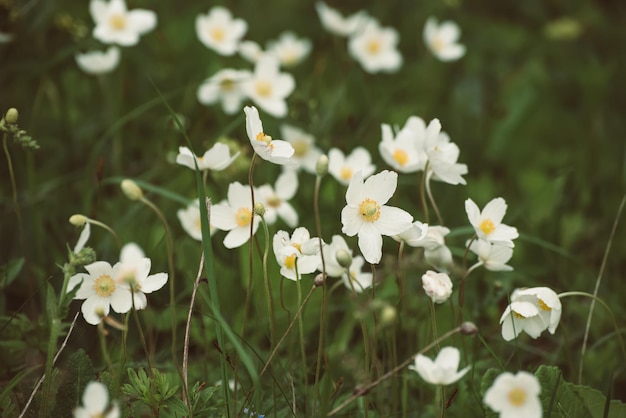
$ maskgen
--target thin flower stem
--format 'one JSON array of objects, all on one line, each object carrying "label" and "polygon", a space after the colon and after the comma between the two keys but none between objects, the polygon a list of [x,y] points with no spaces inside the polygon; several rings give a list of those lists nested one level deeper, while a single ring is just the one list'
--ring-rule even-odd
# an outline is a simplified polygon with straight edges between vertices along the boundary
[{"label": "thin flower stem", "polygon": [[175,294],[175,273],[173,256],[174,254],[171,230],[167,221],[160,209],[152,202],[148,199],[142,196],[140,200],[154,211],[164,226],[168,257],[169,274],[168,279],[170,286],[170,315],[172,331],[172,336],[171,351],[173,360],[177,370],[180,372],[180,366],[176,354],[177,338],[177,334]]},{"label": "thin flower stem", "polygon": [[[302,314],[298,315],[299,338],[301,355],[302,359],[302,370],[304,370],[303,376],[305,391],[305,405],[308,405],[308,397],[307,370],[308,370],[306,358],[305,339],[304,333],[303,316]],[[298,306],[302,306],[302,292],[301,277],[297,267],[297,258],[296,261],[295,266],[297,282],[297,299]]]},{"label": "thin flower stem", "polygon": [[399,244],[398,252],[397,267],[397,271],[396,275],[399,292],[399,296],[396,305],[402,303],[404,295],[403,277],[401,265],[405,242],[403,239]]},{"label": "thin flower stem", "polygon": [[109,372],[113,374],[113,365],[108,352],[106,341],[106,335],[108,332],[104,327],[104,322],[100,322],[98,325],[98,333],[101,351],[105,361],[109,369]]},{"label": "thin flower stem", "polygon": [[[589,332],[594,309],[595,307],[595,303],[608,257],[620,218],[626,202],[626,195],[624,195],[621,201],[616,215],[605,251],[600,269],[597,277],[593,294],[594,297],[592,301],[587,319],[581,352],[578,381],[581,383],[583,368],[583,360],[586,350]],[[617,333],[620,337],[620,341],[622,346],[622,350],[624,350],[624,344],[621,338],[621,334]]]},{"label": "thin flower stem", "polygon": [[426,199],[425,189],[425,185],[427,181],[426,171],[428,168],[428,161],[422,173],[422,179],[421,177],[419,192],[420,190],[420,197],[425,223],[429,224],[429,214],[428,205]]},{"label": "thin flower stem", "polygon": [[261,223],[262,223],[265,235],[265,246],[263,256],[263,274],[266,293],[267,302],[268,310],[268,314],[270,321],[270,333],[271,347],[274,347],[276,343],[276,333],[274,313],[273,301],[267,266],[267,261],[269,250],[270,243],[269,236],[269,230],[266,222],[265,221],[264,217],[261,217]]},{"label": "thin flower stem", "polygon": [[255,197],[253,183],[253,172],[256,160],[256,153],[254,153],[251,160],[248,176],[251,198],[251,209],[252,217],[250,223],[249,257],[249,278],[243,317],[242,325],[241,338],[244,339],[246,325],[250,307],[253,276],[253,244],[252,244],[254,213]]},{"label": "thin flower stem", "polygon": [[121,250],[121,243],[119,238],[113,229],[111,228],[107,225],[99,221],[92,219],[88,218],[87,221],[91,224],[98,226],[104,229],[110,233],[113,237],[119,250],[120,248]]},{"label": "thin flower stem", "polygon": [[19,237],[20,247],[23,255],[26,256],[24,241],[24,234],[23,223],[21,215],[21,211],[18,198],[17,191],[17,187],[11,158],[8,147],[7,142],[8,135],[5,133],[3,136],[3,149],[6,157],[10,178],[12,189],[12,198],[15,210],[18,223]]},{"label": "thin flower stem", "polygon": [[444,224],[442,217],[440,213],[437,205],[432,194],[430,186],[430,180],[432,176],[433,171],[430,171],[426,176],[425,185],[426,191],[432,206],[438,219],[439,225],[443,226]]},{"label": "thin flower stem", "polygon": [[451,336],[461,331],[461,326],[459,326],[449,331],[431,343],[426,346],[421,350],[411,356],[403,362],[376,380],[363,386],[356,388],[348,398],[338,406],[328,413],[327,416],[335,415],[356,399],[368,393],[373,388],[385,380],[391,377],[396,373],[404,368],[411,363],[418,354],[423,354],[438,344],[447,339]]},{"label": "thin flower stem", "polygon": [[463,259],[463,268],[465,272],[463,276],[459,287],[458,302],[458,322],[460,325],[463,321],[464,294],[466,281],[469,274],[473,268],[467,269],[467,259],[469,252],[470,247],[473,242],[477,239],[477,235],[474,235],[469,242],[466,247]]},{"label": "thin flower stem", "polygon": [[[434,303],[431,299],[429,304],[430,306],[431,319],[433,338],[434,341],[437,341],[437,334],[438,336],[437,328],[436,315]],[[436,348],[439,352],[440,348],[437,342]]]}]

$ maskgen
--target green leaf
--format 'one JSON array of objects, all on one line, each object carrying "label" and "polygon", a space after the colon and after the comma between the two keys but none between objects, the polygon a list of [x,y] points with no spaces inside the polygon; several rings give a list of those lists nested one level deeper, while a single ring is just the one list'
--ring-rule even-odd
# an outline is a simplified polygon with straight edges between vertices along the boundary
[{"label": "green leaf", "polygon": [[9,261],[5,264],[0,267],[0,290],[2,290],[9,286],[17,277],[22,269],[24,264],[25,260],[24,258],[18,258]]},{"label": "green leaf", "polygon": [[58,318],[57,303],[57,298],[54,290],[50,283],[45,284],[47,288],[46,297],[46,311],[48,315],[48,319],[50,320]]}]

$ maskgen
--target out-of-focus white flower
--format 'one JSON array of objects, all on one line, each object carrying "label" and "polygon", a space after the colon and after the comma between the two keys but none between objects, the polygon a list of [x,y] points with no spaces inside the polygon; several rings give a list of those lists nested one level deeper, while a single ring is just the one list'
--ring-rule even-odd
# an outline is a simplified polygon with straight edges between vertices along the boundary
[{"label": "out-of-focus white flower", "polygon": [[279,59],[270,54],[263,54],[256,63],[255,69],[251,78],[243,83],[243,88],[249,98],[257,105],[266,112],[275,117],[284,117],[287,113],[286,97],[292,93],[295,87],[295,81],[292,75],[279,72]]},{"label": "out-of-focus white flower", "polygon": [[364,148],[359,146],[353,149],[349,156],[344,156],[343,152],[336,148],[330,149],[328,154],[329,162],[328,171],[336,180],[345,185],[349,184],[354,174],[360,170],[362,174],[362,178],[366,178],[375,172],[375,165],[371,164],[371,157],[369,152]]},{"label": "out-of-focus white flower", "polygon": [[168,277],[168,273],[158,273],[150,275],[151,263],[151,259],[146,257],[142,249],[136,243],[128,243],[121,249],[120,261],[117,265],[117,275],[115,279],[117,283],[128,286],[133,293],[134,302],[134,309],[139,310],[144,309],[147,305],[146,293],[151,293],[162,288],[166,284]]},{"label": "out-of-focus white flower", "polygon": [[176,158],[176,163],[195,170],[194,159],[197,161],[198,168],[200,171],[209,170],[219,171],[228,167],[240,153],[238,152],[231,157],[229,147],[225,144],[217,142],[200,157],[195,156],[189,148],[184,146],[179,147],[179,153]]},{"label": "out-of-focus white flower", "polygon": [[541,386],[537,377],[530,373],[524,371],[520,371],[515,375],[506,371],[499,375],[494,381],[492,385],[485,393],[484,400],[485,404],[498,413],[500,418],[541,418],[543,413],[539,395],[541,391]]},{"label": "out-of-focus white flower", "polygon": [[104,418],[119,418],[121,415],[118,403],[114,401],[109,406],[108,392],[106,386],[100,382],[92,381],[87,384],[83,393],[82,402],[83,406],[76,407],[73,411],[73,418],[93,418],[97,417]]},{"label": "out-of-focus white flower", "polygon": [[330,7],[323,2],[316,2],[316,9],[323,27],[331,33],[342,36],[348,36],[354,33],[367,21],[368,17],[364,11],[360,11],[354,14],[344,18],[336,9]]},{"label": "out-of-focus white flower", "polygon": [[469,249],[478,256],[479,261],[469,269],[472,270],[482,264],[487,270],[496,271],[512,271],[514,268],[506,264],[511,258],[513,254],[513,249],[507,246],[497,244],[493,244],[481,239],[477,239],[472,242]]},{"label": "out-of-focus white flower", "polygon": [[296,127],[289,125],[281,125],[281,137],[292,145],[294,149],[293,161],[298,164],[296,168],[302,168],[306,171],[312,174],[316,174],[316,165],[319,158],[322,154],[321,150],[314,146],[315,138],[310,134]]},{"label": "out-of-focus white flower", "polygon": [[[343,251],[352,257],[352,251],[348,246],[342,235],[333,235],[331,242],[323,247],[324,262],[326,270],[326,274],[331,277],[340,277],[347,272],[346,271],[345,267],[341,266],[337,259],[337,255],[339,251]],[[317,270],[322,270],[321,262]]]},{"label": "out-of-focus white flower", "polygon": [[426,158],[422,145],[418,143],[418,136],[408,123],[395,137],[392,129],[390,125],[386,124],[381,124],[382,140],[379,144],[379,151],[385,162],[398,171],[404,173],[411,173],[424,169]]},{"label": "out-of-focus white flower", "polygon": [[259,116],[258,111],[254,106],[247,106],[243,109],[246,116],[246,131],[251,144],[256,154],[263,159],[281,165],[294,165],[292,158],[295,152],[294,148],[289,142],[281,140],[274,140],[268,135],[264,134],[262,123]]},{"label": "out-of-focus white flower", "polygon": [[247,23],[241,19],[234,19],[229,9],[219,6],[215,6],[205,15],[197,15],[195,24],[196,33],[200,41],[207,47],[222,55],[228,56],[232,55],[238,50],[238,46],[241,39],[245,34],[247,30]]},{"label": "out-of-focus white flower", "polygon": [[260,57],[265,53],[259,44],[253,41],[248,40],[240,42],[238,49],[239,55],[246,60],[252,63],[256,63]]},{"label": "out-of-focus white flower", "polygon": [[157,22],[156,14],[152,11],[143,9],[135,9],[128,12],[125,0],[90,0],[90,13],[96,25],[93,31],[94,38],[106,44],[117,44],[121,46],[133,46],[137,44],[141,35],[153,30],[156,26]]},{"label": "out-of-focus white flower", "polygon": [[460,361],[460,354],[458,349],[453,347],[443,347],[434,361],[420,353],[416,356],[414,365],[409,366],[409,369],[416,371],[426,382],[435,385],[448,385],[457,381],[465,375],[470,370],[471,365],[459,371],[458,369]]},{"label": "out-of-focus white flower", "polygon": [[287,31],[282,33],[276,41],[269,42],[267,46],[267,53],[274,54],[279,60],[282,66],[287,67],[293,66],[304,60],[310,53],[312,46],[311,40],[304,38],[298,38],[293,32]]},{"label": "out-of-focus white flower", "polygon": [[13,34],[7,33],[0,31],[0,44],[8,43],[13,41],[14,38]]},{"label": "out-of-focus white flower", "polygon": [[541,315],[538,306],[528,301],[513,301],[506,309],[501,317],[500,322],[502,326],[502,336],[504,340],[509,341],[516,338],[523,330],[535,340],[548,326]]},{"label": "out-of-focus white flower", "polygon": [[398,32],[392,28],[382,28],[375,20],[370,19],[365,25],[362,31],[358,31],[350,38],[348,46],[349,53],[359,62],[366,72],[370,73],[385,72],[396,72],[401,66],[403,61],[402,56],[397,49],[397,45],[399,38]]},{"label": "out-of-focus white flower", "polygon": [[108,316],[111,307],[116,313],[126,313],[132,308],[132,300],[129,287],[120,283],[115,279],[119,276],[118,272],[122,266],[119,262],[113,267],[107,262],[101,261],[97,261],[85,266],[88,273],[79,273],[71,277],[68,284],[68,292],[72,290],[78,285],[81,284],[73,299],[85,300],[81,307],[81,311],[85,319],[89,324],[96,325],[100,323],[103,317]]},{"label": "out-of-focus white flower", "polygon": [[363,181],[362,171],[357,171],[352,177],[346,193],[346,205],[341,211],[342,232],[348,236],[358,235],[358,245],[364,257],[369,263],[377,264],[382,256],[382,235],[393,236],[410,229],[413,218],[409,213],[401,209],[385,205],[396,190],[397,184],[397,173],[385,170]]},{"label": "out-of-focus white flower", "polygon": [[[177,210],[177,216],[184,230],[188,234],[194,239],[198,241],[202,241],[201,216],[198,200],[193,200],[186,208]],[[209,226],[211,237],[215,229],[211,223]]]},{"label": "out-of-focus white flower", "polygon": [[266,210],[264,216],[267,223],[271,225],[275,223],[279,216],[286,224],[292,228],[296,227],[298,223],[298,215],[294,208],[288,201],[295,196],[298,186],[298,180],[297,175],[293,170],[289,170],[282,173],[278,178],[274,187],[267,184],[261,186],[256,190],[260,201],[264,204]]},{"label": "out-of-focus white flower", "polygon": [[113,71],[118,66],[120,59],[120,52],[119,48],[115,46],[111,46],[105,51],[93,51],[85,53],[78,53],[74,56],[79,67],[86,73],[95,75],[104,74]]},{"label": "out-of-focus white flower", "polygon": [[362,271],[365,260],[360,256],[356,256],[352,258],[352,263],[348,269],[349,273],[345,270],[341,276],[342,281],[346,287],[358,293],[360,293],[367,289],[372,287],[373,283],[373,272],[364,272]]},{"label": "out-of-focus white flower", "polygon": [[521,301],[530,302],[538,308],[539,313],[547,327],[548,331],[553,335],[560,321],[562,306],[558,295],[551,289],[547,287],[533,287],[535,288],[516,289],[511,296],[511,301]]},{"label": "out-of-focus white flower", "polygon": [[516,228],[503,224],[502,220],[506,212],[507,204],[503,198],[493,198],[481,211],[476,204],[469,197],[465,202],[466,213],[470,222],[479,238],[492,243],[496,243],[514,248],[513,240],[519,236]]},{"label": "out-of-focus white flower", "polygon": [[252,234],[256,233],[260,219],[258,216],[253,216],[252,207],[252,199],[249,187],[243,185],[238,182],[234,182],[229,185],[226,202],[221,202],[211,207],[211,222],[215,228],[229,232],[225,237],[223,242],[226,248],[232,249],[240,246],[247,242],[250,237],[250,224],[252,221]]},{"label": "out-of-focus white flower", "polygon": [[428,229],[428,225],[423,223],[419,221],[414,221],[410,228],[403,232],[392,237],[395,240],[399,242],[405,242],[409,245],[416,246],[411,244],[422,242],[426,236]]},{"label": "out-of-focus white flower", "polygon": [[291,237],[286,231],[278,231],[273,238],[273,248],[277,261],[281,267],[280,272],[282,276],[291,280],[298,280],[298,276],[305,274],[313,273],[317,268],[320,262],[319,249],[319,242],[318,238],[311,238],[308,230],[302,226],[294,230]]},{"label": "out-of-focus white flower", "polygon": [[420,239],[414,239],[410,236],[405,236],[404,241],[409,245],[415,247],[420,247],[424,248],[424,257],[427,262],[441,272],[447,272],[452,263],[452,255],[450,250],[445,243],[445,237],[450,231],[447,227],[428,225],[425,235]]},{"label": "out-of-focus white flower", "polygon": [[246,70],[222,69],[206,80],[198,87],[197,94],[198,101],[204,105],[211,105],[220,100],[224,112],[228,114],[233,114],[241,109],[241,103],[246,97],[243,87],[243,82],[250,79],[252,77],[250,72]]},{"label": "out-of-focus white flower", "polygon": [[465,53],[466,49],[464,45],[457,43],[460,36],[460,30],[457,24],[451,21],[442,22],[439,26],[435,17],[430,17],[425,24],[423,32],[424,41],[432,53],[441,61],[452,61],[461,58]]},{"label": "out-of-focus white flower", "polygon": [[424,291],[431,299],[435,303],[441,304],[448,300],[452,293],[453,285],[449,276],[445,273],[439,273],[429,270],[422,277],[422,283]]},{"label": "out-of-focus white flower", "polygon": [[461,184],[465,185],[466,182],[462,175],[467,174],[467,166],[464,164],[457,163],[460,151],[457,145],[451,142],[448,135],[441,132],[441,125],[438,119],[433,119],[426,128],[424,135],[424,149],[427,157],[428,165],[428,170],[427,175],[429,179],[439,180],[454,185]]}]

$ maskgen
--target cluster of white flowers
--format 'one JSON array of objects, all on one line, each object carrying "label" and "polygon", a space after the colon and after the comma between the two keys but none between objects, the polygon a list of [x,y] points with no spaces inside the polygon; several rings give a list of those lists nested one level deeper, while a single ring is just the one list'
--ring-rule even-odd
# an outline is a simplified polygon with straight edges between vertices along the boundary
[{"label": "cluster of white flowers", "polygon": [[68,293],[78,286],[74,299],[85,300],[80,308],[84,318],[89,324],[97,325],[108,315],[111,309],[118,313],[126,313],[133,307],[138,310],[143,309],[147,306],[146,293],[151,293],[163,287],[168,279],[167,273],[150,274],[151,261],[135,243],[128,243],[122,249],[119,262],[112,266],[108,262],[98,261],[84,266],[88,273],[78,273],[69,278]]}]

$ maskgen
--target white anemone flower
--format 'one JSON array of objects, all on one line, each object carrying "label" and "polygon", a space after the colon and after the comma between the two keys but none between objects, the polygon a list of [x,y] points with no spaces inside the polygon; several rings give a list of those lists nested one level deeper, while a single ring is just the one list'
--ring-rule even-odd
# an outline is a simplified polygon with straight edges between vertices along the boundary
[{"label": "white anemone flower", "polygon": [[541,418],[543,413],[541,402],[539,398],[541,391],[541,386],[537,377],[529,372],[524,371],[520,371],[514,375],[509,372],[505,372],[499,375],[494,381],[490,388],[485,392],[484,403],[493,410],[499,413],[499,418]]},{"label": "white anemone flower", "polygon": [[469,249],[478,256],[478,261],[474,266],[470,267],[470,271],[481,265],[485,267],[485,269],[493,271],[512,271],[514,268],[506,264],[511,258],[513,254],[513,249],[507,246],[486,241],[481,239],[477,239],[472,242]]},{"label": "white anemone flower", "polygon": [[256,63],[259,59],[264,53],[263,49],[261,47],[257,42],[246,40],[239,43],[238,51],[239,55],[246,60],[252,63]]},{"label": "white anemone flower", "polygon": [[451,280],[447,273],[438,273],[429,269],[422,277],[422,284],[426,295],[430,297],[433,303],[441,304],[447,301],[452,293],[453,285]]},{"label": "white anemone flower", "polygon": [[71,277],[68,284],[68,292],[72,290],[78,285],[81,284],[73,299],[85,300],[81,307],[81,311],[85,319],[89,324],[96,325],[100,323],[103,317],[108,315],[111,308],[118,313],[126,313],[131,309],[132,305],[131,293],[128,286],[117,281],[119,269],[123,266],[119,263],[112,267],[108,262],[102,261],[97,261],[85,266],[88,273],[79,273]]},{"label": "white anemone flower", "polygon": [[385,72],[396,72],[401,67],[403,59],[397,48],[399,37],[398,32],[392,28],[382,28],[376,20],[370,19],[365,25],[362,31],[353,34],[349,41],[348,48],[351,55],[359,62],[366,72],[370,73]]},{"label": "white anemone flower", "polygon": [[347,288],[352,290],[357,293],[360,293],[373,286],[373,274],[371,271],[367,272],[362,271],[365,260],[360,256],[356,256],[352,258],[352,263],[348,269],[349,273],[349,277],[345,269],[341,277],[342,281]]},{"label": "white anemone flower", "polygon": [[158,273],[150,275],[151,263],[151,259],[146,257],[142,249],[136,243],[128,243],[121,249],[120,261],[117,265],[117,274],[116,281],[122,285],[126,285],[133,292],[134,304],[134,309],[139,310],[144,309],[147,305],[147,299],[145,294],[153,292],[160,289],[167,283],[168,277],[168,273]]},{"label": "white anemone flower", "polygon": [[280,64],[278,58],[270,54],[263,54],[256,63],[254,72],[251,77],[243,83],[243,88],[247,96],[258,106],[266,112],[275,117],[284,117],[287,113],[287,105],[285,100],[293,91],[295,87],[295,80],[291,74],[280,72]]},{"label": "white anemone flower", "polygon": [[461,176],[468,173],[466,164],[457,163],[460,152],[459,147],[455,144],[451,142],[448,135],[441,132],[441,125],[438,119],[433,119],[428,125],[424,133],[424,150],[426,154],[428,163],[428,179],[432,178],[453,185],[466,184],[465,179]]},{"label": "white anemone flower", "polygon": [[281,137],[292,145],[294,149],[294,154],[292,159],[297,165],[296,169],[301,168],[312,174],[316,174],[316,165],[319,158],[322,154],[322,151],[318,148],[314,146],[315,140],[314,136],[298,128],[291,125],[281,125]]},{"label": "white anemone flower", "polygon": [[270,136],[265,134],[263,130],[263,126],[257,110],[254,106],[247,106],[243,109],[246,116],[246,131],[251,144],[256,154],[263,159],[281,165],[294,165],[292,158],[295,152],[294,148],[289,142],[280,140],[273,140]]},{"label": "white anemone flower", "polygon": [[451,232],[448,228],[441,226],[426,225],[426,231],[423,237],[419,239],[419,234],[415,234],[417,239],[412,239],[409,232],[406,234],[400,234],[399,237],[403,239],[409,246],[416,247],[420,247],[424,248],[424,257],[427,262],[441,272],[448,272],[450,267],[453,263],[452,253],[445,243],[445,236]]},{"label": "white anemone flower", "polygon": [[[348,246],[342,235],[333,235],[330,244],[324,245],[322,251],[323,251],[326,274],[331,277],[340,277],[346,273],[346,268],[340,265],[336,257],[339,251],[343,251],[352,257],[352,251]],[[321,262],[317,270],[322,270]]]},{"label": "white anemone flower", "polygon": [[80,69],[89,74],[96,75],[105,74],[111,72],[118,66],[120,59],[120,49],[115,46],[111,46],[105,51],[92,51],[85,53],[78,53],[75,55],[75,59]]},{"label": "white anemone flower", "polygon": [[76,244],[73,250],[73,254],[78,254],[84,247],[90,236],[90,224],[89,222],[85,222],[82,228],[83,228],[80,234]]},{"label": "white anemone flower", "polygon": [[371,164],[371,157],[369,152],[364,148],[359,146],[353,149],[349,155],[345,156],[339,149],[335,148],[330,149],[328,153],[329,164],[328,171],[336,180],[345,185],[349,184],[354,174],[358,171],[362,171],[362,178],[366,178],[375,172],[375,165]]},{"label": "white anemone flower", "polygon": [[396,170],[402,173],[412,173],[423,169],[425,165],[426,156],[422,148],[418,143],[416,132],[410,126],[406,126],[398,132],[395,137],[391,125],[385,124],[381,124],[382,140],[379,144],[379,152],[386,163]]},{"label": "white anemone flower", "polygon": [[320,263],[319,246],[319,242],[318,238],[311,238],[308,230],[302,226],[294,230],[291,236],[285,231],[281,230],[276,233],[273,238],[273,248],[277,261],[281,267],[280,272],[283,277],[292,280],[298,280],[299,276],[306,274],[313,273],[317,268]]},{"label": "white anemone flower", "polygon": [[267,48],[266,49],[268,53],[273,54],[278,58],[282,66],[287,67],[295,66],[304,60],[310,53],[312,48],[312,44],[310,40],[305,38],[298,38],[292,31],[286,31],[279,36],[277,40],[268,42]]},{"label": "white anemone flower", "polygon": [[243,82],[251,78],[251,72],[246,70],[222,69],[212,76],[208,78],[198,87],[197,94],[197,98],[200,103],[204,105],[211,105],[219,101],[224,112],[228,114],[233,114],[241,109],[241,103],[246,97],[243,87]]},{"label": "white anemone flower", "polygon": [[424,27],[423,34],[424,40],[426,45],[437,58],[442,61],[453,61],[459,59],[464,55],[466,50],[465,46],[457,42],[460,36],[460,30],[457,24],[451,21],[446,21],[438,25],[437,20],[431,16],[427,21]]},{"label": "white anemone flower", "polygon": [[[202,241],[201,214],[199,206],[199,201],[196,199],[189,204],[186,208],[177,210],[177,216],[185,232],[195,240]],[[211,237],[215,229],[211,223],[209,226]]]},{"label": "white anemone flower", "polygon": [[428,225],[423,223],[419,221],[414,221],[410,228],[403,232],[392,237],[395,240],[399,242],[404,242],[412,246],[420,246],[418,245],[413,245],[416,243],[421,243],[425,238],[428,231]]},{"label": "white anemone flower", "polygon": [[226,248],[232,249],[240,246],[247,242],[250,237],[250,225],[252,222],[252,234],[255,234],[258,228],[260,217],[254,215],[252,211],[252,199],[249,186],[244,186],[238,182],[234,182],[229,185],[226,202],[221,202],[211,207],[211,221],[214,227],[221,230],[229,231],[225,237],[223,242]]},{"label": "white anemone flower", "polygon": [[208,170],[219,171],[223,170],[231,164],[239,154],[238,152],[231,156],[229,147],[225,144],[217,142],[200,157],[194,155],[192,151],[187,147],[183,146],[179,147],[179,153],[176,158],[176,163],[195,170],[194,159],[197,163],[199,171],[203,171]]},{"label": "white anemone flower", "polygon": [[524,301],[529,302],[538,307],[539,315],[543,318],[544,322],[547,326],[548,331],[553,335],[560,321],[562,309],[562,305],[558,296],[553,290],[547,287],[533,287],[535,288],[516,289],[511,296],[511,301]]},{"label": "white anemone flower", "polygon": [[460,361],[460,353],[458,349],[454,347],[443,347],[436,357],[434,361],[419,353],[415,358],[414,365],[409,366],[409,369],[416,371],[422,379],[431,384],[436,385],[448,385],[454,383],[460,379],[470,370],[471,365],[459,371],[458,369]]},{"label": "white anemone flower", "polygon": [[465,205],[467,216],[478,237],[489,242],[507,246],[513,248],[514,246],[513,240],[519,236],[516,228],[502,223],[502,220],[506,212],[507,204],[503,198],[498,197],[491,200],[481,211],[476,204],[469,198],[465,201]]},{"label": "white anemone flower", "polygon": [[368,17],[363,10],[349,16],[345,17],[338,11],[335,9],[330,7],[323,2],[316,2],[316,9],[323,27],[328,31],[339,36],[348,36],[353,34],[367,21]]},{"label": "white anemone flower", "polygon": [[511,303],[506,309],[501,317],[500,322],[502,326],[502,336],[505,341],[510,341],[518,337],[522,331],[526,333],[534,339],[538,338],[540,335],[548,326],[544,319],[540,314],[540,308],[531,302],[525,301],[511,301]]},{"label": "white anemone flower", "polygon": [[346,192],[346,205],[341,211],[342,232],[348,236],[358,235],[358,245],[366,261],[372,264],[378,264],[382,256],[382,235],[393,236],[410,229],[413,218],[409,213],[401,209],[385,205],[396,190],[397,184],[397,173],[386,170],[371,176],[367,180],[363,181],[362,171],[357,171],[352,178]]},{"label": "white anemone flower", "polygon": [[279,216],[290,228],[295,228],[298,223],[298,214],[293,207],[288,201],[294,197],[298,188],[298,180],[297,175],[293,170],[289,170],[282,173],[277,179],[274,187],[268,184],[260,186],[257,190],[258,199],[265,205],[265,219],[268,224],[274,224]]},{"label": "white anemone flower", "polygon": [[92,381],[87,384],[83,393],[82,400],[82,406],[76,407],[73,411],[73,418],[119,418],[121,415],[118,403],[114,401],[109,405],[109,398],[107,389],[105,385],[96,381]]},{"label": "white anemone flower", "polygon": [[241,39],[245,34],[247,30],[247,23],[241,19],[234,19],[230,11],[226,8],[219,6],[215,6],[205,15],[201,14],[196,17],[195,27],[198,38],[206,47],[215,51],[220,55],[229,56],[237,52],[239,43]]},{"label": "white anemone flower", "polygon": [[136,9],[129,11],[124,0],[90,0],[90,13],[96,25],[93,31],[94,38],[106,44],[117,44],[121,46],[135,46],[139,41],[140,36],[154,29],[157,23],[157,19],[156,15],[153,11],[141,9]]}]

